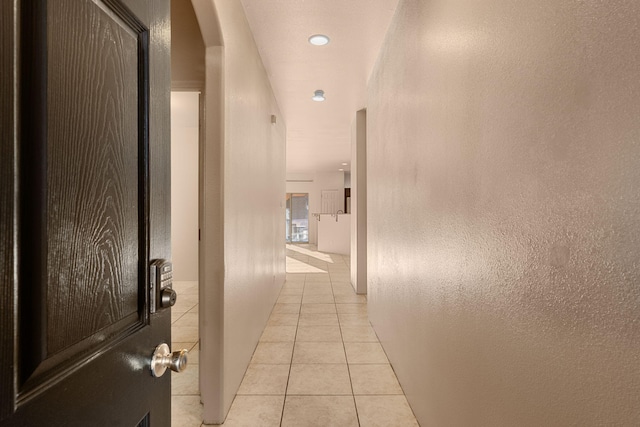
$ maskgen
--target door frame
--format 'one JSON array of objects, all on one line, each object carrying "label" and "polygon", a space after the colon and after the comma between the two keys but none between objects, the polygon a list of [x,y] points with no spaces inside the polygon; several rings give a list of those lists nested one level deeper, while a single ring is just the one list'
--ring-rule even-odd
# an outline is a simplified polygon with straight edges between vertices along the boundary
[{"label": "door frame", "polygon": [[198,265],[199,341],[199,377],[200,399],[203,406],[203,421],[208,424],[222,424],[226,413],[223,403],[223,378],[224,284],[223,187],[224,181],[223,158],[224,130],[224,54],[223,39],[214,4],[209,0],[191,0],[205,47],[205,81],[173,82],[172,91],[200,91],[198,198],[198,224],[199,228]]},{"label": "door frame", "polygon": [[223,200],[224,170],[223,166],[224,122],[224,48],[220,46],[207,47],[205,57],[206,79],[201,120],[200,185],[199,221],[200,221],[199,282],[200,378],[200,392],[203,405],[203,421],[207,423],[222,424],[226,413],[223,403],[224,313],[224,207]]}]

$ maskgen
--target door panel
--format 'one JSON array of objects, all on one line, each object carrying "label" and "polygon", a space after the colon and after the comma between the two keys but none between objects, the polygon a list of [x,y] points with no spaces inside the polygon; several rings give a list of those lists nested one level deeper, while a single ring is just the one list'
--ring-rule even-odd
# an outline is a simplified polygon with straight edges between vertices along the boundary
[{"label": "door panel", "polygon": [[[138,227],[139,218],[145,215],[145,189],[138,184],[144,182],[144,163],[140,164],[138,153],[144,153],[147,141],[139,132],[146,127],[146,92],[142,76],[147,74],[146,68],[148,51],[146,30],[130,13],[120,16],[99,2],[49,2],[48,14],[50,25],[48,41],[48,150],[47,157],[48,181],[47,220],[48,246],[47,353],[49,357],[97,334],[109,335],[138,321],[139,302],[144,303],[144,286],[141,265],[145,265],[145,227]],[[82,120],[67,120],[76,116]]]},{"label": "door panel", "polygon": [[[17,9],[2,4],[2,95],[2,157],[0,161],[3,204],[0,212],[3,227],[1,289],[2,303],[0,425],[75,425],[170,426],[170,375],[153,379],[148,366],[155,346],[170,341],[170,309],[150,314],[148,269],[150,258],[170,259],[169,222],[169,32],[168,1],[66,0],[16,2]],[[5,118],[5,111],[15,112],[16,126]],[[13,29],[19,29],[17,41],[12,38]]]},{"label": "door panel", "polygon": [[338,201],[338,190],[321,190],[321,213],[336,213],[339,208]]},{"label": "door panel", "polygon": [[140,161],[138,153],[146,153],[147,138],[139,132],[146,127],[146,91],[144,87],[148,51],[146,29],[129,14],[118,15],[99,2],[50,2],[47,12],[49,25],[47,44],[48,60],[47,85],[48,89],[47,190],[46,218],[47,248],[46,318],[41,323],[45,325],[47,360],[62,352],[64,362],[69,363],[91,347],[94,353],[99,344],[113,339],[129,327],[147,322],[141,307],[145,305],[146,224],[138,219],[146,217],[144,178],[146,164]]}]

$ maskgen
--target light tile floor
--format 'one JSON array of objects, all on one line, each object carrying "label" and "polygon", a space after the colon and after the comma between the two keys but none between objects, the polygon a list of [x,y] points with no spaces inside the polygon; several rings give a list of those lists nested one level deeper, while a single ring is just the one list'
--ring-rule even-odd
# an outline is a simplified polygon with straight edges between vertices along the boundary
[{"label": "light tile floor", "polygon": [[[287,277],[224,425],[228,427],[248,426],[252,427],[361,426],[409,427],[418,425],[386,356],[368,320],[366,297],[355,294],[350,284],[349,257],[317,252],[312,245],[287,245]],[[173,347],[191,348],[188,370],[172,378],[173,384],[172,427],[200,427],[201,413],[198,390],[197,334],[197,282],[177,282],[175,286],[180,296],[173,310]]]},{"label": "light tile floor", "polygon": [[178,295],[176,303],[172,308],[172,341],[171,350],[188,349],[188,368],[180,374],[171,373],[172,377],[172,427],[201,427],[202,421],[200,399],[198,384],[198,368],[199,360],[198,343],[199,339],[198,328],[198,282],[174,282],[173,286]]}]

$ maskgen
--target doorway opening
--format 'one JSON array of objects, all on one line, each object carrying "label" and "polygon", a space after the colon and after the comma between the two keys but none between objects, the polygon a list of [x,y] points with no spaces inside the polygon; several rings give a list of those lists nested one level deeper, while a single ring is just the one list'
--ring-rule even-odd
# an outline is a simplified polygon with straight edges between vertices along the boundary
[{"label": "doorway opening", "polygon": [[309,243],[309,193],[286,193],[286,243]]}]

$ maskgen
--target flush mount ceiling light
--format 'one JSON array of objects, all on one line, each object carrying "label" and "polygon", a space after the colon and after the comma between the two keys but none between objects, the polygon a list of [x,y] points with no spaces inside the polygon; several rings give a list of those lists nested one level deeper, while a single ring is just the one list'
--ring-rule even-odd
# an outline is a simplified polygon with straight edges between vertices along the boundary
[{"label": "flush mount ceiling light", "polygon": [[319,34],[315,34],[315,35],[310,36],[308,40],[312,45],[319,46],[323,46],[328,44],[330,40],[326,35]]},{"label": "flush mount ceiling light", "polygon": [[313,95],[312,100],[319,102],[324,101],[325,99],[323,90],[316,90],[314,93],[314,97]]},{"label": "flush mount ceiling light", "polygon": [[344,163],[343,161],[342,166],[346,166],[349,164],[345,162]]},{"label": "flush mount ceiling light", "polygon": [[344,171],[344,169],[340,168],[341,169],[337,169],[340,171]]}]

